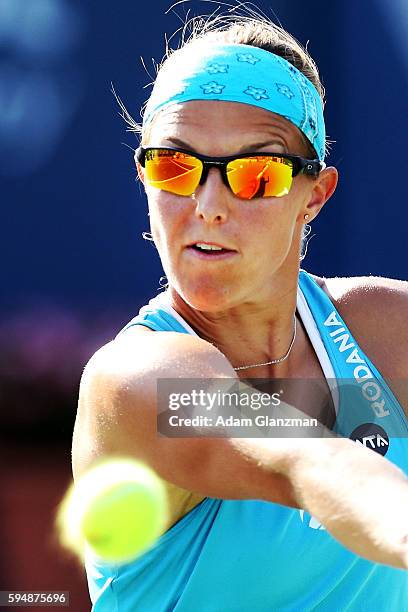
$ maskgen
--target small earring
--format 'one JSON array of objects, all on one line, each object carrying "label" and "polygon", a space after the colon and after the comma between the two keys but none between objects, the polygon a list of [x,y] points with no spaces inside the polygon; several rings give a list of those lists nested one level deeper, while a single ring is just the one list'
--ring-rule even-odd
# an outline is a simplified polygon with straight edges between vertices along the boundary
[{"label": "small earring", "polygon": [[309,218],[309,214],[304,214],[304,220],[308,220]]}]

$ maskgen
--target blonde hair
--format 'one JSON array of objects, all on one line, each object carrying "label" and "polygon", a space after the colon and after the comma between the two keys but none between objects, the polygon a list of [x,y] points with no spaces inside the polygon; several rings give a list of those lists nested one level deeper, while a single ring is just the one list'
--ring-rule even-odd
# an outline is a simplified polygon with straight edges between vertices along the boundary
[{"label": "blonde hair", "polygon": [[[177,52],[181,50],[188,52],[188,48],[197,44],[211,44],[216,42],[228,44],[245,44],[263,49],[283,58],[293,65],[313,83],[322,101],[323,107],[325,102],[325,91],[315,62],[306,49],[290,34],[280,26],[274,23],[261,13],[244,6],[235,8],[233,14],[218,14],[207,16],[197,16],[187,20],[183,27],[170,37],[166,42],[166,53],[160,64],[156,66],[156,76],[168,60],[177,61]],[[128,124],[128,130],[141,135],[144,142],[147,137],[142,123],[137,122],[129,113],[120,99],[116,96],[122,112],[122,116]],[[314,149],[305,136],[302,137],[311,156],[316,156]],[[179,41],[175,48],[171,46],[173,39],[178,35]],[[325,148],[327,154],[330,142],[326,142]]]},{"label": "blonde hair", "polygon": [[200,16],[190,19],[182,29],[178,49],[172,50],[168,42],[165,57],[161,64],[160,68],[169,57],[179,49],[184,48],[197,42],[208,41],[209,44],[216,42],[228,44],[245,44],[263,49],[283,58],[293,65],[313,83],[319,94],[323,104],[325,93],[316,64],[306,49],[290,34],[280,26],[271,21],[263,15],[251,11],[253,15],[219,15],[207,17]]}]

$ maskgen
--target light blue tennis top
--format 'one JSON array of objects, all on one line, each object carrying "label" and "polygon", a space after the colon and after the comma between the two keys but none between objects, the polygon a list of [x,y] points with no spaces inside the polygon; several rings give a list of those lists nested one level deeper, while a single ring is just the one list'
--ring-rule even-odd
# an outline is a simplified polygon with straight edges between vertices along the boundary
[{"label": "light blue tennis top", "polygon": [[[318,521],[306,512],[263,501],[249,500],[226,500],[206,498],[157,540],[155,546],[131,563],[119,565],[108,565],[91,556],[87,557],[86,570],[94,612],[301,612],[305,611],[332,612],[401,612],[408,609],[408,572],[373,563],[356,556],[332,538]],[[386,453],[387,458],[408,473],[407,420],[398,402],[378,371],[356,343],[344,322],[325,293],[305,271],[300,271],[299,291],[311,315],[311,320],[320,337],[337,380],[352,380],[358,392],[350,406],[349,384],[344,392],[339,384],[337,429],[346,437],[366,423],[379,425],[380,433],[367,438],[366,445]],[[178,315],[163,307],[161,297],[153,299],[126,327],[142,324],[154,330],[189,333],[189,329]]]}]

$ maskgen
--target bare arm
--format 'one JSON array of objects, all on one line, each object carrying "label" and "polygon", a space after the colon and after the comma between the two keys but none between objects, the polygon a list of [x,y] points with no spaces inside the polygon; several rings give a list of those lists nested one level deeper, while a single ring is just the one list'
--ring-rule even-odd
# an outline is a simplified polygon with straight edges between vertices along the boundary
[{"label": "bare arm", "polygon": [[408,482],[403,473],[385,459],[351,441],[342,439],[274,439],[166,438],[156,436],[157,380],[161,378],[232,378],[237,377],[230,364],[219,351],[203,340],[179,334],[154,332],[146,337],[141,334],[138,347],[133,341],[118,341],[102,349],[91,361],[83,376],[78,414],[74,435],[73,454],[74,474],[78,475],[94,460],[108,454],[130,455],[145,461],[154,468],[163,479],[185,489],[207,496],[228,499],[259,499],[306,509],[322,522],[335,538],[358,554],[378,562],[408,568],[408,540],[407,536]]},{"label": "bare arm", "polygon": [[106,454],[122,454],[137,457],[152,466],[163,479],[189,491],[194,491],[206,496],[234,499],[264,499],[291,506],[297,506],[289,480],[283,475],[259,467],[256,460],[226,438],[165,438],[157,435],[157,380],[164,378],[238,378],[227,360],[215,347],[200,339],[181,334],[156,332],[138,337],[138,346],[134,338],[109,344],[95,355],[85,370],[81,384],[79,405],[73,440],[73,467],[75,478],[95,460]]}]

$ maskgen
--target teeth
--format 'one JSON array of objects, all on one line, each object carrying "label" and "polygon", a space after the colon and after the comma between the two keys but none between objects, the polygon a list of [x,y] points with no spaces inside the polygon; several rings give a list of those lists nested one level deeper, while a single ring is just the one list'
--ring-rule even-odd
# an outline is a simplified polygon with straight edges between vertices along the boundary
[{"label": "teeth", "polygon": [[214,245],[205,244],[201,243],[196,243],[196,245],[195,246],[201,249],[206,250],[210,250],[217,251],[222,250],[222,248]]}]

